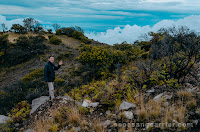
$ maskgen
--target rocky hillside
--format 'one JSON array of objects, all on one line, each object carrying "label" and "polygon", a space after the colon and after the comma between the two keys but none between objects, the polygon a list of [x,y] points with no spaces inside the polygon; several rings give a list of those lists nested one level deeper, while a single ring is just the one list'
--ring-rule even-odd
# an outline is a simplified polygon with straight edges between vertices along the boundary
[{"label": "rocky hillside", "polygon": [[[53,34],[48,34],[38,37],[34,36],[30,37],[19,37],[15,34],[11,34],[7,37],[1,35],[0,42],[10,45],[3,48],[2,53],[5,53],[0,58],[3,63],[1,72],[0,107],[1,105],[0,128],[1,131],[34,131],[38,132],[53,131],[57,132],[74,131],[86,132],[95,131],[99,132],[106,131],[156,131],[188,131],[199,131],[200,127],[200,87],[199,83],[200,71],[200,36],[188,30],[179,30],[172,29],[168,30],[162,30],[157,33],[150,33],[151,39],[147,41],[137,41],[133,44],[128,44],[125,42],[111,46],[90,40],[84,37],[81,33],[77,32],[71,37],[61,34],[57,35]],[[59,60],[63,60],[64,64],[56,73],[55,88],[56,102],[50,103],[48,96],[48,88],[43,79],[43,69],[49,54],[55,55],[56,64]],[[20,52],[22,56],[18,56],[14,53],[13,47]],[[16,55],[19,61],[8,57]],[[25,46],[29,50],[23,50]],[[30,53],[34,54],[33,59]],[[18,65],[17,62],[23,62]],[[12,59],[13,63],[9,63]],[[8,48],[10,50],[5,52]]]}]

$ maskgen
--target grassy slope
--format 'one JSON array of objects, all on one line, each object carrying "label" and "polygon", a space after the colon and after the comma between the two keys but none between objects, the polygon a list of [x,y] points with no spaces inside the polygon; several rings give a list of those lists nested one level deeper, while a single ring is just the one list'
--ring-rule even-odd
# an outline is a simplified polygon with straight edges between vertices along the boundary
[{"label": "grassy slope", "polygon": [[[78,48],[81,42],[80,41],[70,37],[64,36],[56,36],[61,39],[63,44],[59,45],[55,45],[49,44],[49,42],[46,43],[47,46],[50,46],[50,50],[45,52],[45,54],[40,56],[41,57],[36,57],[26,62],[12,67],[8,69],[4,69],[1,74],[0,79],[0,86],[2,87],[15,84],[16,83],[26,75],[32,71],[30,70],[41,68],[46,64],[48,60],[44,60],[41,58],[48,58],[49,55],[52,54],[56,57],[61,53],[63,53],[67,51],[69,49],[73,51],[71,52],[75,54],[75,56],[74,57],[79,55]],[[16,39],[21,36],[36,36],[36,34],[28,34],[22,35],[11,33],[9,33],[9,37],[8,38],[10,42],[15,42],[15,38]],[[65,59],[64,58],[62,68],[61,66],[60,71],[62,71],[73,62],[73,59]],[[42,35],[47,39],[48,39],[48,35]],[[58,63],[58,62],[56,59],[55,62],[56,66]],[[57,50],[59,52],[54,52]],[[63,72],[58,72],[61,73]]]}]

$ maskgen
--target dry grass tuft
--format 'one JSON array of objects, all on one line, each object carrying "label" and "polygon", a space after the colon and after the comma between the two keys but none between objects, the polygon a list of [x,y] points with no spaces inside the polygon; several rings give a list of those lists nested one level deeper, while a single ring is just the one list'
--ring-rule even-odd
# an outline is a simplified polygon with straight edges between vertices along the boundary
[{"label": "dry grass tuft", "polygon": [[185,90],[180,90],[176,92],[178,93],[177,94],[179,98],[183,99],[187,99],[191,98],[192,95],[193,94]]},{"label": "dry grass tuft", "polygon": [[96,132],[105,132],[106,131],[103,125],[102,126],[100,120],[96,120],[98,119],[94,120],[93,124],[92,125],[93,130]]},{"label": "dry grass tuft", "polygon": [[151,99],[152,100],[149,100],[148,104],[147,102],[148,113],[150,120],[153,119],[154,119],[158,118],[161,114],[161,103],[157,102],[155,102]]},{"label": "dry grass tuft", "polygon": [[143,95],[141,95],[140,98],[140,108],[137,113],[138,117],[138,118],[140,121],[144,121],[147,117],[147,112],[144,106],[143,97]]}]

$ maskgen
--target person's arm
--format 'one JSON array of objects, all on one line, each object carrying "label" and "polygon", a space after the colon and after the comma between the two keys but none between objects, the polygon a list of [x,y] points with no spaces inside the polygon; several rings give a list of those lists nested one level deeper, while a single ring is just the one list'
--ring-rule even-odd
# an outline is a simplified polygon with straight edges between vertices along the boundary
[{"label": "person's arm", "polygon": [[45,82],[48,82],[48,65],[45,65],[44,72],[44,78]]},{"label": "person's arm", "polygon": [[58,66],[55,66],[54,64],[54,69],[57,70],[62,66],[58,64]]}]

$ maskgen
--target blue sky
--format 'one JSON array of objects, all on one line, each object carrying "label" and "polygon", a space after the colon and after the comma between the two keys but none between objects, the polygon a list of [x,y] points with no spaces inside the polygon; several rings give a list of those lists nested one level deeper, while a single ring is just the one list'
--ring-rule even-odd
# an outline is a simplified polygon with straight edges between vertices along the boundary
[{"label": "blue sky", "polygon": [[[137,39],[138,35],[137,30],[141,32],[152,29],[157,25],[156,30],[159,26],[163,26],[167,25],[170,26],[169,23],[176,25],[185,24],[188,26],[186,22],[190,23],[194,23],[191,28],[198,28],[196,22],[197,20],[199,23],[200,7],[200,1],[196,0],[188,1],[190,0],[122,0],[56,0],[30,0],[32,1],[24,0],[0,0],[0,23],[7,23],[8,27],[13,23],[21,23],[22,19],[28,17],[32,17],[41,21],[41,24],[47,28],[53,28],[50,26],[54,23],[58,23],[64,27],[72,26],[76,25],[82,27],[85,31],[87,36],[94,39],[111,44],[126,41],[132,42]],[[132,36],[128,37],[130,33],[135,33],[136,38],[130,37]],[[114,36],[122,36],[122,37],[112,40]],[[129,30],[135,30],[134,32]]]}]

